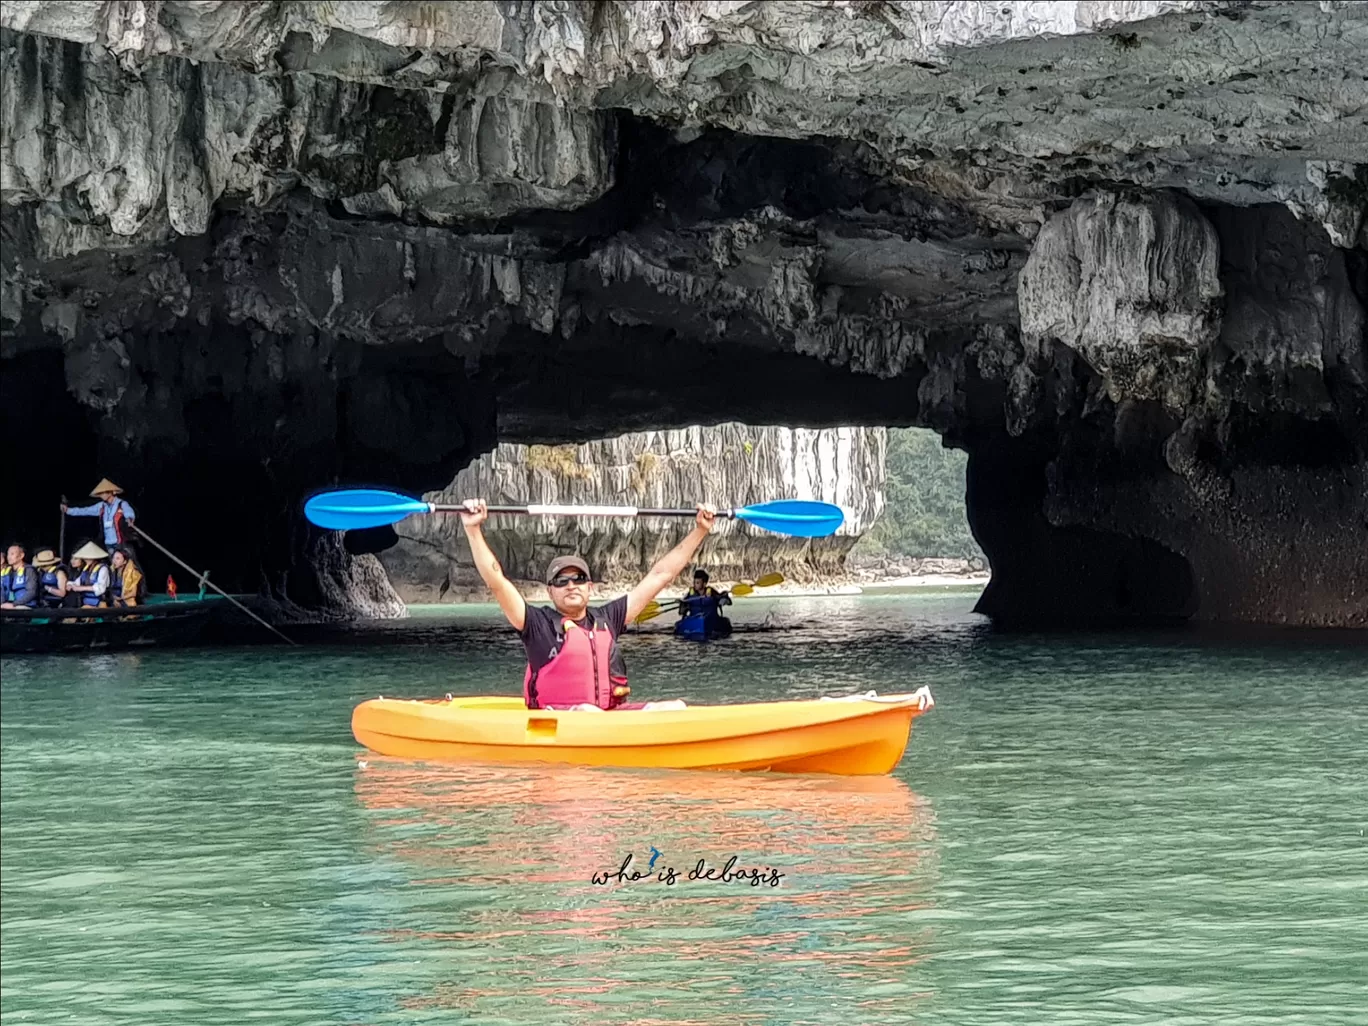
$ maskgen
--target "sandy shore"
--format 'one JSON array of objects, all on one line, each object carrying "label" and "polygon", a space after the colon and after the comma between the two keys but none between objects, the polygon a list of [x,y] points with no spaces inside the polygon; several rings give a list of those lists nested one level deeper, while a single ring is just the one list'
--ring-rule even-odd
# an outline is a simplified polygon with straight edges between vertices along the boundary
[{"label": "sandy shore", "polygon": [[877,592],[883,590],[928,587],[985,587],[991,575],[986,572],[966,575],[931,574],[910,576],[873,582],[866,582],[859,585],[862,592]]},{"label": "sandy shore", "polygon": [[915,589],[931,589],[951,587],[982,588],[989,581],[989,575],[985,573],[972,575],[927,574],[873,581],[862,581],[851,579],[821,583],[808,583],[786,582],[781,585],[757,590],[738,602],[766,597],[809,597],[813,596],[875,594],[882,592]]},{"label": "sandy shore", "polygon": [[[848,596],[906,590],[956,588],[983,588],[991,576],[985,572],[965,575],[947,574],[926,574],[870,581],[848,578],[823,582],[786,582],[776,586],[760,589],[735,601],[746,602],[767,598]],[[401,586],[397,590],[407,604],[459,604],[492,602],[492,597],[484,588],[466,589],[453,588],[440,600],[427,589],[407,589]],[[595,602],[626,593],[636,582],[610,582],[597,582]],[[530,601],[543,602],[547,599],[545,586],[530,582],[514,582],[521,594]],[[683,587],[663,591],[658,601],[666,601],[680,597]],[[721,590],[729,589],[735,582],[713,581],[714,586]]]}]

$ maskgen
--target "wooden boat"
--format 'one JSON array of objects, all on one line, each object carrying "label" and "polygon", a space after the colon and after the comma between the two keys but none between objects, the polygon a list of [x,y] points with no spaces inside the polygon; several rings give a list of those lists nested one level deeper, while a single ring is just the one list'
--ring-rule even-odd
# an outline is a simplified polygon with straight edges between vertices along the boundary
[{"label": "wooden boat", "polygon": [[889,773],[900,761],[908,743],[913,719],[934,705],[927,687],[911,694],[847,696],[843,698],[633,710],[556,711],[527,709],[520,697],[482,696],[427,700],[374,699],[361,703],[353,711],[352,730],[357,742],[380,754],[418,760],[473,762],[555,762],[585,765],[687,769],[719,769],[856,775]]},{"label": "wooden boat", "polygon": [[148,647],[172,647],[189,644],[196,639],[220,606],[217,600],[193,598],[179,601],[157,601],[131,608],[0,609],[0,653],[8,654],[98,651]]}]

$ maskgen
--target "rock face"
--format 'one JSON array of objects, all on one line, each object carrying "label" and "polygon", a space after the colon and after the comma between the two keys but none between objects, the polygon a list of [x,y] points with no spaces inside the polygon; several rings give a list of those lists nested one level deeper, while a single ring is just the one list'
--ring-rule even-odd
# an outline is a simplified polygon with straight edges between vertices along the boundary
[{"label": "rock face", "polygon": [[864,584],[896,583],[911,578],[938,578],[950,581],[961,580],[972,585],[986,575],[987,566],[983,558],[935,557],[913,558],[853,554],[847,559],[846,570],[857,581]]},{"label": "rock face", "polygon": [[[1047,391],[1064,398],[1041,371],[1071,352],[1097,374],[1081,404],[1083,417],[1105,397],[1104,438],[1078,431],[1052,457],[1040,511],[1052,527],[1084,528],[1077,555],[1063,555],[1070,604],[1079,580],[1092,582],[1098,602],[1149,615],[1185,614],[1318,624],[1364,623],[1368,604],[1368,469],[1364,461],[1365,418],[1364,385],[1368,378],[1364,307],[1367,262],[1316,237],[1283,208],[1203,212],[1171,197],[1109,198],[1077,203],[1045,225],[1020,278],[1024,361],[1015,377],[1009,431],[1029,437]],[[984,606],[1058,602],[1059,585],[1022,576],[1015,584],[1007,574],[984,595]],[[1126,536],[1130,566],[1096,562],[1095,547],[1115,548],[1099,531]],[[1005,546],[984,544],[996,566]]]},{"label": "rock face", "polygon": [[274,600],[268,608],[279,619],[317,620],[322,615],[335,620],[408,618],[409,613],[404,600],[391,582],[384,567],[374,554],[366,553],[353,555],[346,550],[339,532],[332,532],[313,537],[291,579],[273,586],[269,581],[263,591]]},{"label": "rock face", "polygon": [[[833,538],[795,539],[760,530],[742,521],[724,521],[716,527],[694,561],[720,582],[777,571],[800,583],[840,571],[847,552],[882,512],[886,436],[880,428],[795,429],[724,424],[715,427],[645,432],[576,445],[526,446],[504,443],[463,470],[447,489],[424,496],[427,501],[453,503],[482,496],[489,504],[565,503],[583,505],[632,505],[644,508],[685,508],[699,501],[729,509],[775,498],[814,499],[838,504],[846,513],[846,522]],[[586,558],[597,581],[632,584],[692,527],[691,520],[495,516],[485,533],[506,574],[515,581],[541,584],[544,567],[557,555],[578,554]],[[453,599],[483,591],[459,519],[452,516],[419,516],[396,525],[399,542],[380,556],[400,595],[410,601],[434,601],[449,588]]]},{"label": "rock face", "polygon": [[[109,473],[158,516],[159,538],[187,558],[219,561],[225,535],[244,582],[323,602],[306,566],[317,539],[298,519],[302,496],[334,481],[437,490],[496,443],[563,443],[694,424],[923,425],[969,452],[968,515],[994,573],[980,606],[1003,624],[1171,617],[1368,626],[1368,384],[1363,338],[1368,289],[1368,4],[1339,2],[1006,1],[656,2],[37,2],[0,6],[0,349],[5,433],[31,440],[28,488],[4,495],[3,521],[24,536],[50,529],[52,497]],[[348,537],[352,556],[383,540]]]}]

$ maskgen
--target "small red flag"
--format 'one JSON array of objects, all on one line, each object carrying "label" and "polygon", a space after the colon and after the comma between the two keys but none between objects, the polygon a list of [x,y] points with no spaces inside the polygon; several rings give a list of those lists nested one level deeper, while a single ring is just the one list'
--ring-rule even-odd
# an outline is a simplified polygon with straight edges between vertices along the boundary
[{"label": "small red flag", "polygon": [[174,600],[178,601],[176,584],[172,575],[168,575],[166,582],[166,586],[167,594]]}]

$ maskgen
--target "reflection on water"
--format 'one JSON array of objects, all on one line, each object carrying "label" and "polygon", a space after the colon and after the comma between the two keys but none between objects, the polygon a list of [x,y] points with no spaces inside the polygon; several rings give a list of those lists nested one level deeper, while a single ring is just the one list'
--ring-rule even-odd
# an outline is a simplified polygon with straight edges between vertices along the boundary
[{"label": "reflection on water", "polygon": [[[397,862],[410,877],[409,912],[377,933],[395,943],[429,942],[445,952],[449,976],[405,1004],[457,1008],[478,1015],[533,1016],[542,1022],[551,1010],[583,1014],[585,1022],[821,1022],[842,1000],[879,1022],[909,1021],[929,928],[915,913],[927,907],[934,878],[934,831],[930,804],[893,778],[772,777],[557,767],[420,767],[368,756],[356,773],[356,795],[371,815],[365,835],[370,857]],[[697,1017],[699,991],[747,996],[745,1015]],[[754,868],[781,872],[779,887],[718,879],[732,856],[735,871]],[[637,870],[655,869],[641,880],[594,885],[595,873],[617,873],[629,853]],[[428,911],[437,906],[463,909],[459,925],[434,931]],[[700,858],[716,871],[712,880],[687,880]],[[644,985],[653,1017],[640,1017]],[[660,881],[668,866],[678,871],[675,885]]]}]

